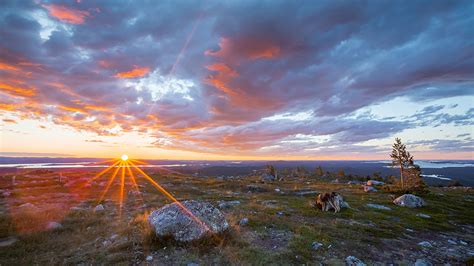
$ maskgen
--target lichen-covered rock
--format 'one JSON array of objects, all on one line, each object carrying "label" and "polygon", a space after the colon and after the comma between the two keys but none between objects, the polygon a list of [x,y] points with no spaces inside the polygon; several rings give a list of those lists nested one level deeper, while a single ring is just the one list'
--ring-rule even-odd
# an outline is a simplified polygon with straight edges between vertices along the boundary
[{"label": "lichen-covered rock", "polygon": [[405,194],[397,198],[393,201],[393,203],[399,206],[409,207],[410,208],[414,208],[421,207],[426,205],[423,199],[419,197],[412,194]]},{"label": "lichen-covered rock", "polygon": [[185,210],[177,203],[168,204],[161,208],[152,212],[148,217],[148,221],[151,226],[158,237],[172,237],[174,240],[182,242],[191,242],[203,238],[204,236],[221,233],[228,229],[229,225],[224,216],[219,210],[209,203],[205,202],[190,200],[181,203]]},{"label": "lichen-covered rock", "polygon": [[361,261],[361,260],[354,256],[349,256],[347,257],[346,257],[345,261],[347,266],[366,266],[366,264]]}]

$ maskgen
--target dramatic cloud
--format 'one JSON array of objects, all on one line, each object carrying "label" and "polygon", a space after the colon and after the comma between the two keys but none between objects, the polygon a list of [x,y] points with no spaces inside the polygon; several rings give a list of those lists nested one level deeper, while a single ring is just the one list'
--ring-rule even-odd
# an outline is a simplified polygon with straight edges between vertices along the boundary
[{"label": "dramatic cloud", "polygon": [[[150,146],[165,149],[239,155],[298,155],[378,153],[385,152],[383,141],[409,130],[449,128],[451,140],[437,134],[429,138],[440,141],[428,146],[434,151],[454,152],[456,147],[463,151],[467,150],[465,141],[456,136],[466,134],[466,127],[473,125],[474,109],[469,104],[474,98],[474,41],[474,4],[470,1],[402,1],[340,2],[336,1],[298,2],[289,1],[251,2],[121,1],[117,2],[1,1],[0,7],[0,109],[3,115],[16,121],[28,119],[46,121],[96,135],[118,135],[128,132],[136,132],[156,139]],[[389,102],[401,97],[420,103],[420,108],[393,106],[395,114],[361,113],[363,109]],[[458,96],[463,102],[439,103]]]},{"label": "dramatic cloud", "polygon": [[86,18],[86,17],[90,16],[90,12],[78,10],[61,5],[57,5],[51,4],[53,5],[44,5],[44,7],[48,10],[50,15],[55,18],[63,22],[73,24],[83,24]]},{"label": "dramatic cloud", "polygon": [[132,70],[124,72],[117,73],[115,76],[115,77],[120,78],[136,78],[145,76],[150,70],[148,67],[144,67],[140,68],[135,66]]}]

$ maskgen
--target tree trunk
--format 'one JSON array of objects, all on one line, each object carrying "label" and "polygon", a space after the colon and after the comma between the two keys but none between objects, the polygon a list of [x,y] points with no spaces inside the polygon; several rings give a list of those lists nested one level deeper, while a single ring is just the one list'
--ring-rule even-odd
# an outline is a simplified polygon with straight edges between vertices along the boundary
[{"label": "tree trunk", "polygon": [[404,168],[403,170],[403,166],[404,165],[400,164],[400,174],[401,186],[402,190],[404,187],[404,183],[403,172]]}]

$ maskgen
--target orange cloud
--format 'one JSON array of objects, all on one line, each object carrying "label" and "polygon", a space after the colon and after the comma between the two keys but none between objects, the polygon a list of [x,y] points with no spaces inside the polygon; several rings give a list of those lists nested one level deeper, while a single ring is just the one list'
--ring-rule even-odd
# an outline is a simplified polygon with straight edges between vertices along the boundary
[{"label": "orange cloud", "polygon": [[0,62],[0,70],[11,71],[17,71],[20,69],[16,67],[7,63],[4,63]]},{"label": "orange cloud", "polygon": [[8,123],[17,123],[16,120],[10,119],[3,119],[3,122]]},{"label": "orange cloud", "polygon": [[142,77],[146,75],[146,74],[150,72],[150,68],[146,67],[139,68],[135,66],[134,69],[130,70],[131,71],[120,72],[115,75],[115,77],[120,78],[133,78]]},{"label": "orange cloud", "polygon": [[0,83],[0,91],[3,91],[11,95],[18,96],[26,97],[35,95],[36,94],[35,89],[22,87],[18,86],[11,85],[7,83],[1,82]]},{"label": "orange cloud", "polygon": [[65,6],[52,4],[53,5],[44,5],[44,6],[49,12],[50,16],[54,17],[59,20],[66,23],[73,24],[82,24],[85,22],[85,18],[91,15],[88,11],[83,11],[70,8]]},{"label": "orange cloud", "polygon": [[214,52],[209,50],[205,52],[205,55],[224,58],[229,61],[238,62],[247,59],[253,60],[261,58],[269,59],[274,58],[280,55],[281,51],[280,47],[270,40],[263,39],[257,38],[245,37],[247,38],[222,38],[219,43],[220,49]]}]

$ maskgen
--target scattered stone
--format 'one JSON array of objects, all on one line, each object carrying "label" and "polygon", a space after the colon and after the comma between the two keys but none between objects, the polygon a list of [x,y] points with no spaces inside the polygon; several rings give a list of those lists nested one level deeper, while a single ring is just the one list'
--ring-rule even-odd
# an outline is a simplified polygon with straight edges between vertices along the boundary
[{"label": "scattered stone", "polygon": [[276,187],[275,192],[281,192],[281,191],[278,187],[277,189]]},{"label": "scattered stone", "polygon": [[381,181],[373,180],[369,180],[365,183],[369,186],[371,186],[384,185],[385,183]]},{"label": "scattered stone", "polygon": [[457,245],[458,243],[456,241],[449,239],[448,242],[449,243],[453,245]]},{"label": "scattered stone", "polygon": [[415,230],[408,228],[404,229],[409,232],[415,232]]},{"label": "scattered stone", "polygon": [[421,241],[423,242],[419,242],[418,245],[425,248],[431,248],[433,247],[431,243],[427,241]]},{"label": "scattered stone", "polygon": [[352,180],[353,181],[348,181],[347,184],[350,185],[357,185],[362,183],[360,181],[356,181]]},{"label": "scattered stone", "polygon": [[312,242],[311,246],[313,250],[318,250],[321,246],[322,248],[323,244],[315,241],[313,242]]},{"label": "scattered stone", "polygon": [[363,190],[364,188],[364,192],[375,192],[379,191],[374,187],[369,185],[364,185]]},{"label": "scattered stone", "polygon": [[309,189],[302,189],[300,190],[294,191],[293,194],[297,196],[302,196],[315,195],[320,194],[318,193],[320,192]]},{"label": "scattered stone", "polygon": [[282,211],[275,213],[279,216],[283,216],[284,214],[284,212],[280,212]]},{"label": "scattered stone", "polygon": [[265,206],[274,208],[279,202],[276,200],[265,200],[260,203]]},{"label": "scattered stone", "polygon": [[186,265],[188,266],[199,266],[199,264],[194,262],[191,262]]},{"label": "scattered stone", "polygon": [[240,205],[242,203],[238,200],[235,200],[231,201],[226,201],[220,202],[218,206],[220,207],[218,208],[224,208],[222,209],[229,208],[230,208],[236,205]]},{"label": "scattered stone", "polygon": [[370,204],[366,204],[367,207],[381,210],[393,210],[390,208],[382,205],[369,203]]},{"label": "scattered stone", "polygon": [[17,207],[20,209],[36,210],[39,208],[35,205],[31,203],[25,203]]},{"label": "scattered stone", "polygon": [[9,197],[11,194],[11,192],[7,191],[6,191],[1,194],[5,197]]},{"label": "scattered stone", "polygon": [[464,245],[468,245],[468,243],[462,240],[458,241],[460,242],[460,244]]},{"label": "scattered stone", "polygon": [[[220,211],[209,203],[192,200],[181,202],[181,204],[187,209],[185,210],[176,203],[169,204],[159,209],[152,212],[148,217],[148,221],[158,237],[166,237],[171,236],[177,241],[188,242],[200,239],[209,234],[214,234],[221,233],[228,229],[229,225],[224,216]],[[192,213],[193,217],[192,218],[188,212]]]},{"label": "scattered stone", "polygon": [[421,207],[426,205],[423,199],[419,197],[412,194],[405,194],[397,198],[393,201],[393,203],[399,206],[402,206],[412,208]]},{"label": "scattered stone", "polygon": [[86,209],[80,207],[74,206],[75,207],[71,207],[70,210],[71,211],[82,211]]},{"label": "scattered stone", "polygon": [[249,220],[248,218],[243,218],[239,221],[239,225],[242,226],[246,226],[248,224]]},{"label": "scattered stone", "polygon": [[426,214],[420,213],[419,213],[415,216],[427,219],[430,219],[431,217],[431,216]]},{"label": "scattered stone", "polygon": [[140,196],[142,193],[140,191],[136,190],[130,190],[128,193],[128,195]]},{"label": "scattered stone", "polygon": [[414,265],[415,266],[431,266],[434,265],[430,262],[426,260],[422,259],[417,259]]},{"label": "scattered stone", "polygon": [[261,180],[264,181],[276,181],[277,179],[277,177],[269,173],[263,173],[261,176]]},{"label": "scattered stone", "polygon": [[111,243],[111,241],[107,240],[106,240],[102,242],[102,245],[105,247],[109,246]]},{"label": "scattered stone", "polygon": [[150,255],[146,257],[146,261],[152,261],[153,260],[153,256]]},{"label": "scattered stone", "polygon": [[354,256],[349,256],[347,257],[346,257],[345,261],[347,266],[366,266],[366,264],[364,263],[359,259]]},{"label": "scattered stone", "polygon": [[269,190],[265,188],[257,185],[247,185],[246,187],[248,191],[253,192],[266,192]]},{"label": "scattered stone", "polygon": [[61,224],[57,222],[51,221],[50,223],[49,221],[46,227],[48,230],[52,230],[59,229],[63,227],[62,224]]},{"label": "scattered stone", "polygon": [[110,241],[111,239],[112,241],[118,238],[120,236],[118,234],[114,234],[110,237]]},{"label": "scattered stone", "polygon": [[94,209],[94,212],[101,212],[105,210],[104,206],[101,204],[97,205]]},{"label": "scattered stone", "polygon": [[6,247],[12,245],[19,240],[15,237],[8,237],[6,238],[0,239],[0,247]]}]

